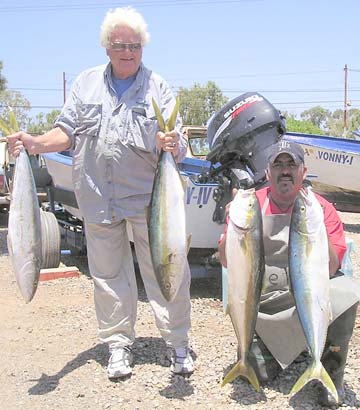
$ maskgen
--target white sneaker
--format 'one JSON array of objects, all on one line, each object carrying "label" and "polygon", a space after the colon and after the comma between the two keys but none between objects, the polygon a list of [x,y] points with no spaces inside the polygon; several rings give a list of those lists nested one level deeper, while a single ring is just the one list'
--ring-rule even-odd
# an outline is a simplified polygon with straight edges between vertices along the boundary
[{"label": "white sneaker", "polygon": [[194,363],[189,350],[186,346],[185,348],[178,348],[172,350],[171,360],[171,364],[170,369],[173,374],[189,374],[193,373],[194,369]]},{"label": "white sneaker", "polygon": [[110,350],[111,355],[108,362],[107,371],[108,378],[111,379],[120,378],[132,374],[133,355],[130,347],[119,347]]}]

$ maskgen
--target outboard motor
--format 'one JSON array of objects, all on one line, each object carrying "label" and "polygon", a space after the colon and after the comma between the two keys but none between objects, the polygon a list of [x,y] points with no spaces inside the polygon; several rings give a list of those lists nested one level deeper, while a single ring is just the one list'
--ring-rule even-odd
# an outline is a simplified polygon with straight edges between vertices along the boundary
[{"label": "outboard motor", "polygon": [[210,178],[219,184],[219,188],[214,191],[214,199],[216,203],[213,220],[219,223],[223,223],[226,217],[225,206],[232,200],[232,188],[241,188],[245,189],[253,187],[257,188],[263,185],[266,181],[265,171],[272,146],[285,134],[285,119],[271,103],[261,95],[255,92],[250,92],[241,95],[227,103],[223,108],[210,119],[207,129],[207,134],[210,150],[206,160],[211,162],[210,171],[207,176],[202,176],[203,180]]}]

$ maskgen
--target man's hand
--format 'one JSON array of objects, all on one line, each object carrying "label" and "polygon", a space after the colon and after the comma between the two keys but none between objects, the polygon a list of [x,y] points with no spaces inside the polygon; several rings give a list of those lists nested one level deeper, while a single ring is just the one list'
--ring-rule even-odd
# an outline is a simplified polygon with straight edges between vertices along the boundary
[{"label": "man's hand", "polygon": [[24,148],[30,153],[28,154],[33,154],[34,146],[34,137],[29,134],[20,131],[20,132],[15,133],[6,137],[9,152],[14,156],[18,156],[21,150]]},{"label": "man's hand", "polygon": [[178,154],[179,148],[179,140],[178,133],[174,130],[166,133],[159,131],[156,136],[156,144],[158,149],[161,150],[172,152],[175,156]]}]

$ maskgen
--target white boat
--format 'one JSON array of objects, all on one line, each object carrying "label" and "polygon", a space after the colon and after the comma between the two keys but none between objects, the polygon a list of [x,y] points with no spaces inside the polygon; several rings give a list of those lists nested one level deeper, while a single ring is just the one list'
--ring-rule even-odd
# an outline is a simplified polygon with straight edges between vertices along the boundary
[{"label": "white boat", "polygon": [[[338,210],[356,212],[360,212],[360,141],[306,134],[294,133],[287,133],[284,138],[294,141],[302,145],[306,156],[305,160],[308,168],[309,178],[315,191],[323,195],[334,204]],[[187,181],[185,200],[186,218],[188,233],[192,235],[191,248],[206,251],[217,249],[217,242],[224,228],[223,219],[214,217],[214,210],[219,207],[214,198],[214,194],[219,188],[219,184],[209,178],[205,183],[198,175],[204,175],[210,168],[210,162],[206,161],[206,153],[208,152],[205,127],[189,127],[188,133],[189,141],[189,151],[187,156],[179,166],[181,174]],[[69,214],[76,218],[76,226],[81,225],[82,215],[77,205],[73,189],[72,176],[72,158],[70,152],[43,154],[48,171],[52,178],[52,187],[48,192],[51,200],[61,204]]]},{"label": "white boat", "polygon": [[[223,229],[223,225],[213,221],[212,217],[215,206],[213,194],[218,185],[214,183],[198,183],[197,178],[198,174],[206,168],[206,161],[194,158],[187,158],[180,166],[180,173],[187,181],[187,186],[185,194],[185,199],[186,221],[188,229],[188,234],[191,234],[191,247],[208,249],[217,247],[217,241]],[[81,221],[82,216],[77,204],[73,189],[72,176],[72,158],[68,152],[61,153],[51,153],[43,155],[46,163],[47,169],[52,178],[53,184],[49,192],[52,200],[62,204],[69,213]]]},{"label": "white boat", "polygon": [[298,143],[303,147],[305,154],[305,162],[308,169],[310,179],[315,191],[327,198],[339,211],[360,212],[360,141],[335,137],[296,133],[288,132],[284,138]]}]

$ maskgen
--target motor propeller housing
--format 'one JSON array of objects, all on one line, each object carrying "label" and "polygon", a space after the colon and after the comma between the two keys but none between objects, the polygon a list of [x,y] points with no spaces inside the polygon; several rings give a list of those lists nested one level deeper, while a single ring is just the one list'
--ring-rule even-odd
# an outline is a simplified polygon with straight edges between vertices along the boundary
[{"label": "motor propeller housing", "polygon": [[217,204],[214,214],[213,219],[221,223],[225,217],[225,206],[231,199],[232,188],[240,188],[261,187],[266,181],[265,172],[272,145],[276,143],[286,132],[284,116],[264,97],[256,92],[248,92],[237,97],[229,102],[218,112],[212,116],[208,123],[207,130],[207,135],[210,151],[207,156],[207,160],[211,162],[209,175],[219,184],[219,188],[214,192],[214,199]]}]

